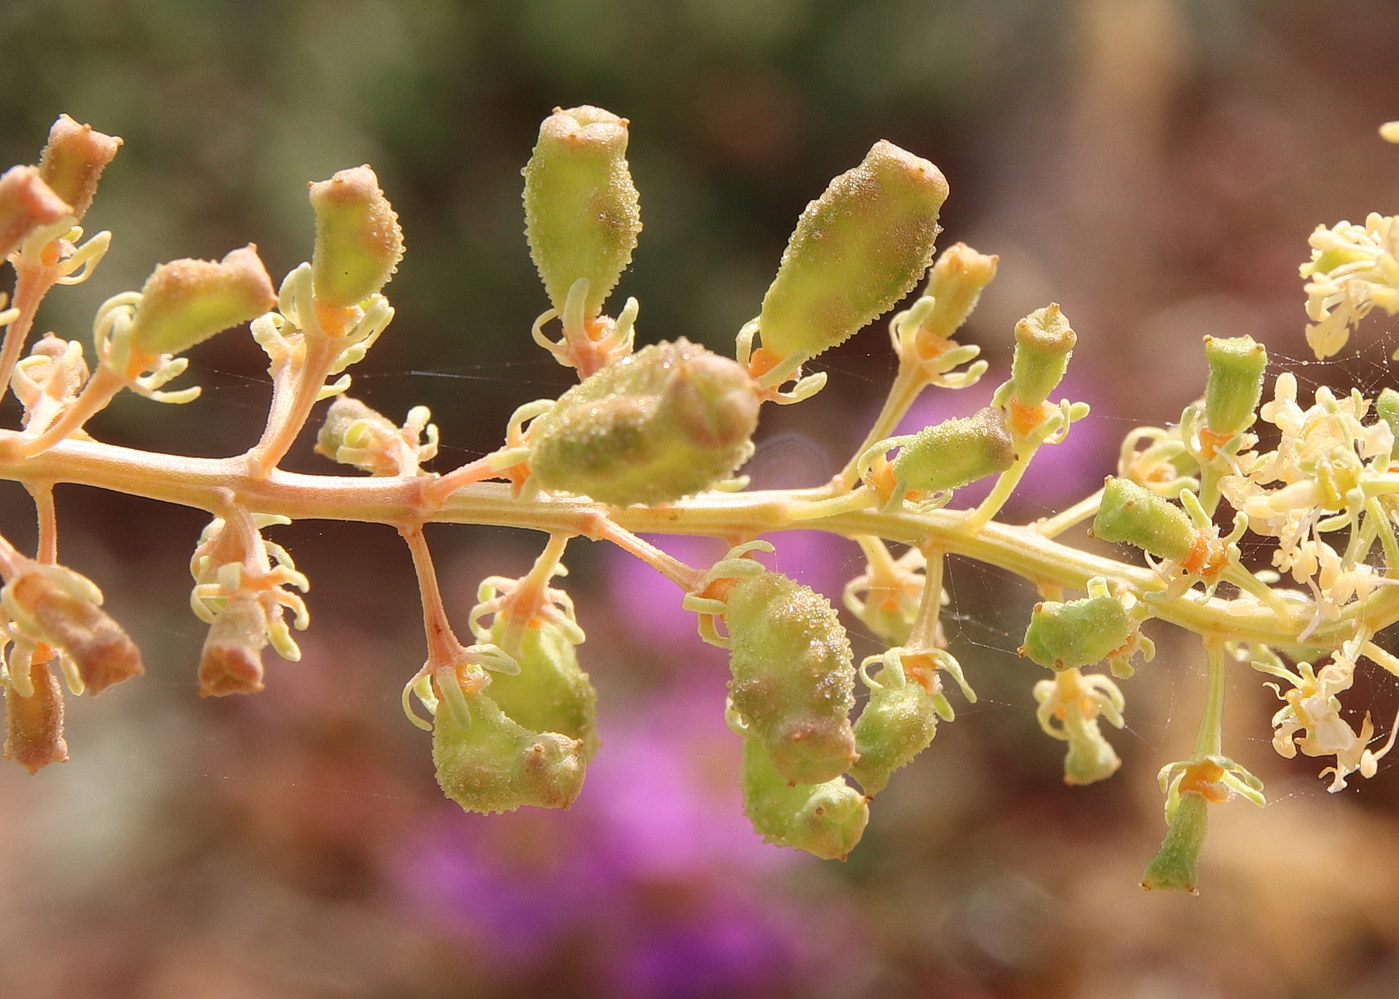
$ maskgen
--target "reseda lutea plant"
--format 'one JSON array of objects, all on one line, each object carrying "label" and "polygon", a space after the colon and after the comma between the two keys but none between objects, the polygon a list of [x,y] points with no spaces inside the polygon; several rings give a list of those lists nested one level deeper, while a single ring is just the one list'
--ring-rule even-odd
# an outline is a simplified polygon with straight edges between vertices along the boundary
[{"label": "reseda lutea plant", "polygon": [[[210,626],[197,669],[203,696],[261,691],[264,647],[295,660],[309,582],[269,535],[290,520],[319,518],[388,524],[406,539],[421,590],[428,658],[403,689],[408,718],[430,733],[439,784],[465,810],[569,806],[599,745],[594,690],[577,656],[585,635],[557,578],[570,539],[609,541],[674,581],[703,638],[730,651],[729,703],[716,706],[742,743],[741,783],[747,816],[765,840],[842,859],[861,839],[874,797],[955,717],[947,679],[971,702],[976,696],[940,627],[946,557],[952,553],[1014,572],[1040,591],[1019,652],[1049,672],[1030,686],[1041,728],[1066,745],[1065,782],[1080,785],[1110,777],[1120,764],[1100,725],[1123,726],[1125,702],[1119,684],[1155,652],[1142,627],[1153,620],[1197,634],[1209,682],[1193,753],[1161,768],[1167,835],[1142,885],[1193,891],[1209,806],[1238,796],[1263,804],[1262,783],[1226,752],[1222,708],[1228,668],[1260,671],[1282,704],[1272,721],[1277,752],[1327,758],[1331,790],[1373,774],[1395,737],[1378,746],[1373,719],[1348,720],[1339,701],[1363,659],[1399,675],[1399,663],[1375,638],[1399,618],[1396,439],[1399,391],[1298,400],[1296,378],[1283,373],[1264,402],[1265,348],[1248,337],[1205,338],[1204,395],[1171,426],[1132,430],[1104,487],[1057,514],[1023,525],[996,519],[1039,449],[1062,441],[1088,407],[1054,398],[1077,339],[1065,314],[1052,302],[1017,323],[1011,371],[987,407],[904,436],[890,435],[922,391],[972,386],[989,367],[955,337],[995,274],[998,260],[958,243],[934,255],[947,182],[932,163],[882,141],[803,212],[756,318],[739,330],[733,359],[682,340],[634,349],[638,304],[630,298],[613,316],[607,304],[642,231],[637,194],[626,163],[627,120],[587,106],[551,114],[525,170],[526,235],[550,302],[532,337],[581,380],[558,398],[520,407],[490,455],[437,474],[422,467],[436,456],[437,432],[422,406],[397,423],[347,395],[348,373],[394,318],[383,291],[404,253],[398,221],[369,166],[345,170],[309,189],[316,234],[311,255],[275,288],[252,244],[214,261],[178,260],[158,266],[141,290],[113,296],[97,310],[91,348],[53,333],[31,338],[39,306],[53,288],[85,280],[109,248],[109,233],[86,236],[80,224],[121,141],[61,116],[37,164],[0,175],[0,254],[15,270],[13,293],[0,301],[0,381],[24,407],[21,428],[0,430],[0,472],[32,495],[40,529],[32,554],[0,539],[7,756],[32,771],[67,759],[63,691],[94,693],[144,671],[138,648],[102,609],[100,589],[60,561],[53,487],[72,482],[197,508],[211,518],[193,550],[191,609]],[[763,406],[808,401],[826,381],[803,366],[891,309],[922,281],[922,293],[889,323],[898,372],[867,439],[833,480],[797,490],[750,490],[741,476]],[[245,323],[268,356],[273,395],[262,434],[244,453],[216,460],[114,447],[87,434],[86,423],[122,390],[174,405],[192,402],[199,388],[166,389],[201,340]],[[1399,310],[1399,222],[1378,215],[1314,232],[1306,276],[1310,341],[1319,357],[1335,352],[1369,309]],[[538,530],[543,551],[525,577],[485,579],[459,639],[441,595],[422,527],[436,521]],[[853,538],[867,562],[842,595],[847,610],[888,647],[858,664],[830,600],[760,562],[771,537],[796,527]],[[369,474],[304,475],[278,467],[321,400],[330,399],[316,437],[319,453]],[[719,536],[733,547],[714,566],[686,566],[639,536],[649,532]],[[989,497],[971,509],[951,504],[958,487],[994,476]],[[1270,568],[1246,566],[1239,553],[1245,537],[1272,555]],[[1090,549],[1063,540],[1072,527],[1090,523]],[[1258,418],[1275,426],[1276,446],[1259,447]]]}]

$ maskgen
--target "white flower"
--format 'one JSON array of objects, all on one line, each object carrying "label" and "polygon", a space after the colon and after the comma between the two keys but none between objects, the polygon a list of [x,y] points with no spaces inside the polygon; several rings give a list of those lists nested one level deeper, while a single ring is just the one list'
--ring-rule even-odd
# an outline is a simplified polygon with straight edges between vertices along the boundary
[{"label": "white flower", "polygon": [[1306,331],[1307,340],[1318,359],[1334,355],[1345,345],[1351,330],[1377,305],[1392,315],[1399,311],[1399,230],[1396,218],[1370,213],[1362,226],[1343,221],[1330,228],[1318,227],[1308,240],[1313,252],[1310,261],[1300,266],[1300,276],[1309,279],[1306,285],[1308,318],[1312,321]]}]

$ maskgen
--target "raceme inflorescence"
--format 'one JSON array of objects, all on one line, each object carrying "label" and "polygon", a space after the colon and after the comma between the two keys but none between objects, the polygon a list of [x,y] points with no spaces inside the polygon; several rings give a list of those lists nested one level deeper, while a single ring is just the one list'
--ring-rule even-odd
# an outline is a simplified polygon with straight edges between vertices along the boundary
[{"label": "raceme inflorescence", "polygon": [[[483,457],[437,473],[438,431],[421,405],[398,423],[348,395],[350,374],[395,316],[383,291],[404,256],[399,220],[369,166],[351,167],[309,188],[315,232],[311,255],[275,286],[251,243],[215,261],[181,259],[158,265],[140,290],[111,296],[96,312],[91,343],[31,333],[48,292],[87,279],[109,249],[110,233],[85,234],[82,223],[121,140],[60,116],[37,163],[0,174],[0,255],[15,271],[12,292],[0,297],[0,382],[22,407],[21,427],[0,430],[0,473],[31,494],[40,526],[32,554],[0,537],[6,755],[33,772],[67,758],[63,691],[93,694],[144,671],[139,649],[103,608],[100,588],[59,560],[54,486],[70,482],[196,508],[210,519],[193,546],[191,610],[210,627],[196,670],[203,696],[263,690],[265,648],[296,660],[294,631],[308,627],[307,579],[273,537],[291,520],[336,519],[390,525],[406,540],[421,591],[427,659],[402,690],[408,719],[429,732],[439,785],[469,812],[569,806],[600,746],[595,691],[578,655],[585,636],[559,578],[571,539],[611,542],[674,581],[704,640],[729,650],[729,702],[714,705],[741,742],[743,807],[762,838],[825,858],[844,858],[862,838],[876,797],[976,693],[942,631],[946,558],[954,554],[1015,573],[1039,592],[1019,653],[1042,669],[1025,694],[1046,734],[1065,743],[1065,782],[1082,785],[1111,777],[1120,762],[1102,727],[1125,725],[1123,682],[1155,654],[1143,627],[1170,626],[1197,635],[1207,681],[1193,753],[1160,769],[1167,833],[1142,885],[1193,891],[1209,806],[1240,796],[1262,805],[1263,785],[1225,746],[1223,703],[1228,670],[1256,670],[1281,704],[1271,722],[1274,749],[1323,759],[1331,791],[1373,774],[1395,739],[1341,704],[1362,661],[1399,676],[1399,662],[1377,639],[1398,618],[1399,390],[1301,398],[1291,373],[1266,386],[1267,350],[1249,337],[1204,337],[1204,392],[1172,425],[1133,429],[1101,488],[1054,514],[1023,525],[998,518],[1039,449],[1063,442],[1088,406],[1055,397],[1078,338],[1063,310],[1051,302],[1018,322],[1010,371],[987,406],[902,436],[893,432],[921,393],[970,387],[989,369],[956,335],[995,276],[998,260],[960,243],[935,251],[948,184],[934,164],[883,140],[805,208],[754,319],[738,331],[732,358],[680,339],[636,348],[638,303],[608,304],[642,231],[638,197],[627,163],[628,121],[593,106],[550,114],[523,174],[527,241],[550,303],[531,335],[579,380],[558,398],[525,404],[505,422],[500,446]],[[898,369],[880,414],[837,476],[801,489],[753,490],[742,474],[764,406],[805,403],[827,379],[806,365],[921,290],[888,324]],[[268,358],[272,397],[262,434],[242,455],[202,458],[106,445],[84,428],[123,390],[166,404],[190,404],[200,389],[173,386],[199,342],[245,323]],[[1377,216],[1316,229],[1305,265],[1309,341],[1319,358],[1336,352],[1368,311],[1399,312],[1399,220]],[[539,532],[543,550],[525,577],[485,579],[460,633],[451,623],[423,530],[431,522],[506,525]],[[760,557],[798,527],[852,538],[866,563],[841,602],[886,649],[857,663],[840,614],[827,597],[768,567]],[[642,537],[650,532],[720,537],[731,547],[714,565],[687,566]],[[315,450],[354,471],[308,475],[279,467],[322,403]],[[959,488],[989,478],[992,488],[974,507],[954,503]]]}]

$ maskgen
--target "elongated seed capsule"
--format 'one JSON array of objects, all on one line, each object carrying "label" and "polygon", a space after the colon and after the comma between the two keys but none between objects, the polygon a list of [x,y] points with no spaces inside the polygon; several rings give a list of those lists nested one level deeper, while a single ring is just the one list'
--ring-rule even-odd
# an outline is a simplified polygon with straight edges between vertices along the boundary
[{"label": "elongated seed capsule", "polygon": [[870,797],[885,789],[894,771],[908,763],[931,744],[936,733],[938,719],[934,694],[917,679],[907,677],[901,667],[891,668],[886,665],[874,678],[880,685],[871,689],[871,695],[853,726],[859,759],[850,769],[850,775]]},{"label": "elongated seed capsule", "polygon": [[[596,692],[586,672],[580,667],[575,646],[556,624],[546,621],[524,628],[520,641],[510,650],[520,667],[517,674],[496,673],[492,678],[489,695],[507,715],[526,728],[542,732],[556,732],[580,741],[584,760],[591,760],[598,746],[596,706]],[[499,616],[492,624],[492,641],[498,644],[503,640],[508,624],[507,617]]]},{"label": "elongated seed capsule", "polygon": [[1248,429],[1254,422],[1262,390],[1264,373],[1267,363],[1266,348],[1247,335],[1233,338],[1218,338],[1206,336],[1204,340],[1208,371],[1205,396],[1205,416],[1208,429],[1218,435],[1234,435]]},{"label": "elongated seed capsule", "polygon": [[1061,670],[1095,664],[1126,644],[1135,628],[1121,602],[1112,596],[1102,595],[1066,602],[1043,601],[1034,606],[1020,654],[1045,667]]},{"label": "elongated seed capsule", "polygon": [[1149,863],[1141,883],[1142,888],[1152,890],[1172,890],[1196,893],[1198,859],[1206,837],[1208,803],[1204,797],[1194,792],[1181,795],[1180,801],[1158,853]]},{"label": "elongated seed capsule", "polygon": [[1021,406],[1032,409],[1043,404],[1064,377],[1077,336],[1055,302],[1046,307],[1036,310],[1017,322],[1014,331],[1016,343],[1012,361],[1011,379],[1014,399]]},{"label": "elongated seed capsule", "polygon": [[682,339],[675,342],[655,344],[604,367],[565,393],[549,411],[531,424],[529,464],[536,481],[546,489],[583,494],[612,505],[665,503],[709,488],[732,473],[751,453],[750,439],[756,427],[759,401],[749,374],[735,362]]},{"label": "elongated seed capsule", "polygon": [[81,124],[66,114],[61,114],[51,127],[48,139],[41,155],[39,170],[44,180],[57,195],[71,205],[73,216],[80,221],[90,207],[103,171],[115,157],[124,140],[94,130],[90,125]]},{"label": "elongated seed capsule", "polygon": [[824,597],[779,573],[765,572],[739,579],[727,595],[725,621],[730,637],[731,699],[752,737],[762,743],[778,772],[789,782],[813,785],[839,776],[856,760],[855,737],[848,715],[853,707],[854,670],[849,640],[832,606]]},{"label": "elongated seed capsule", "polygon": [[329,180],[309,184],[309,196],[316,218],[316,236],[312,260],[312,283],[317,304],[333,308],[347,308],[358,304],[377,292],[389,281],[404,253],[403,238],[397,215],[381,189],[374,171],[367,165],[336,172]]},{"label": "elongated seed capsule", "polygon": [[1156,556],[1177,560],[1184,560],[1191,551],[1195,533],[1188,516],[1182,509],[1131,481],[1123,478],[1108,477],[1105,482],[1103,496],[1092,526],[1093,535],[1106,541],[1130,543]]},{"label": "elongated seed capsule", "polygon": [[[68,761],[68,750],[63,734],[64,701],[61,686],[46,662],[29,665],[31,694],[24,698],[9,683],[0,683],[3,690],[6,728],[3,755],[23,766],[32,774],[51,763]],[[11,669],[20,664],[17,656],[11,663]]]},{"label": "elongated seed capsule", "polygon": [[826,191],[803,211],[784,253],[776,277],[765,295],[758,322],[763,347],[779,359],[814,356],[839,344],[892,307],[922,279],[930,264],[939,227],[937,218],[948,193],[947,181],[933,164],[886,141],[876,143],[859,165],[832,180]]},{"label": "elongated seed capsule", "polygon": [[531,731],[508,717],[487,693],[464,692],[470,719],[462,719],[444,700],[435,716],[433,730],[433,757],[438,781],[445,795],[467,811],[488,814],[511,811],[526,805],[549,808],[567,808],[578,795],[584,778],[586,762],[581,741],[556,733]]},{"label": "elongated seed capsule", "polygon": [[228,253],[220,262],[184,258],[157,266],[143,286],[141,299],[128,334],[133,347],[144,356],[181,352],[221,331],[256,318],[276,305],[276,291],[252,244]]},{"label": "elongated seed capsule", "polygon": [[600,108],[585,106],[555,111],[541,126],[538,142],[523,172],[526,233],[533,259],[554,308],[562,313],[571,286],[582,277],[589,281],[583,318],[594,319],[631,259],[641,228],[638,196],[625,156],[628,138],[627,120]]},{"label": "elongated seed capsule", "polygon": [[985,408],[970,417],[950,419],[920,431],[902,448],[891,463],[896,479],[912,489],[940,492],[957,488],[987,476],[1005,471],[1013,464],[1016,454],[1011,437],[1005,426],[1003,414],[999,409]]},{"label": "elongated seed capsule", "polygon": [[868,822],[869,812],[866,797],[838,776],[824,783],[792,785],[775,769],[762,741],[746,735],[743,741],[741,783],[745,812],[757,833],[768,843],[800,849],[823,859],[844,859],[859,841]]}]

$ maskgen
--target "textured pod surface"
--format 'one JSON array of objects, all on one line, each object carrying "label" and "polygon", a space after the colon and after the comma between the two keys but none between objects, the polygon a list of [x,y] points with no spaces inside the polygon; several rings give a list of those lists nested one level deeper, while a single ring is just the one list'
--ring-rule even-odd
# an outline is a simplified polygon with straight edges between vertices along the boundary
[{"label": "textured pod surface", "polygon": [[886,668],[879,678],[884,685],[871,691],[871,695],[855,723],[854,728],[859,759],[850,770],[850,776],[856,780],[867,795],[873,796],[884,789],[895,771],[908,763],[930,745],[935,735],[938,720],[933,697],[922,684],[912,679],[898,684]]},{"label": "textured pod surface", "polygon": [[581,741],[560,734],[533,732],[508,717],[488,694],[478,692],[466,694],[471,717],[468,725],[445,704],[438,709],[433,726],[433,756],[437,779],[445,795],[467,811],[487,814],[511,811],[525,805],[549,808],[567,808],[578,795],[584,778],[586,762]]},{"label": "textured pod surface", "polygon": [[682,339],[675,342],[655,344],[607,366],[563,394],[553,408],[530,425],[530,467],[538,483],[546,489],[582,494],[611,505],[652,504],[671,501],[709,488],[732,473],[751,453],[750,439],[756,427],[759,401],[749,375],[735,362]]},{"label": "textured pod surface", "polygon": [[368,165],[336,172],[329,180],[310,184],[309,196],[316,218],[316,235],[312,263],[313,285],[317,301],[324,305],[341,308],[353,306],[379,291],[391,278],[404,253],[403,238],[397,215],[379,186],[377,176]]},{"label": "textured pod surface", "polygon": [[766,572],[739,580],[728,595],[725,619],[730,638],[731,700],[754,738],[762,744],[777,771],[789,782],[812,785],[840,776],[856,759],[855,736],[848,716],[853,707],[854,669],[849,641],[833,607],[824,597],[778,573]]},{"label": "textured pod surface", "polygon": [[939,492],[957,488],[1007,469],[1013,464],[1016,454],[1012,440],[999,410],[985,408],[970,417],[950,419],[921,431],[902,447],[892,463],[896,478],[911,489]]},{"label": "textured pod surface", "polygon": [[[545,624],[525,628],[518,650],[513,650],[520,669],[518,674],[494,674],[489,695],[508,716],[527,728],[542,732],[556,732],[582,742],[584,758],[591,760],[598,746],[595,690],[587,674],[579,665],[575,645],[567,640],[558,627]],[[492,642],[500,643],[509,621],[502,616],[492,625]]]},{"label": "textured pod surface", "polygon": [[255,318],[277,305],[277,294],[253,244],[229,252],[220,262],[184,258],[158,265],[144,284],[129,334],[132,345],[144,354],[155,355],[184,351],[219,332]]},{"label": "textured pod surface", "polygon": [[1109,477],[1105,483],[1102,499],[1092,527],[1093,535],[1106,541],[1130,543],[1159,557],[1181,560],[1189,555],[1194,539],[1194,530],[1186,513],[1165,499],[1126,479]]},{"label": "textured pod surface", "polygon": [[1206,425],[1216,434],[1236,434],[1248,429],[1253,423],[1262,391],[1264,374],[1267,364],[1266,348],[1247,335],[1233,338],[1218,338],[1206,336],[1204,340],[1208,371],[1205,396]]},{"label": "textured pod surface", "polygon": [[744,736],[741,782],[745,812],[757,833],[768,843],[800,849],[823,859],[844,859],[860,840],[870,817],[866,797],[838,776],[824,783],[791,785],[774,767],[767,751],[759,740]]},{"label": "textured pod surface", "polygon": [[794,355],[813,356],[837,345],[887,311],[920,281],[932,261],[940,209],[949,192],[945,178],[932,163],[885,141],[877,142],[859,165],[834,179],[820,198],[810,203],[802,214],[781,259],[777,275],[764,297],[758,323],[763,347],[781,359]]},{"label": "textured pod surface", "polygon": [[1044,601],[1034,607],[1020,653],[1039,664],[1057,670],[1081,667],[1097,663],[1127,643],[1135,628],[1122,604],[1114,597],[1103,595],[1063,603]]},{"label": "textured pod surface", "polygon": [[597,107],[584,106],[555,112],[543,122],[534,152],[523,172],[526,233],[534,262],[554,308],[562,313],[569,288],[581,277],[589,281],[584,318],[596,317],[631,258],[641,227],[638,196],[625,158],[628,136],[626,120]]}]

